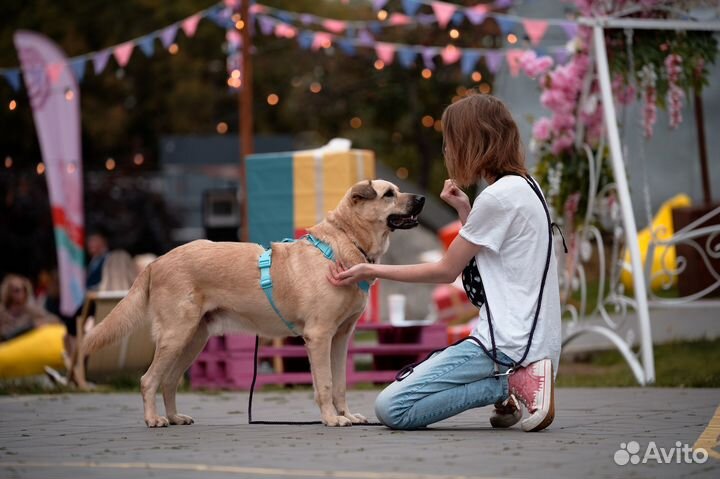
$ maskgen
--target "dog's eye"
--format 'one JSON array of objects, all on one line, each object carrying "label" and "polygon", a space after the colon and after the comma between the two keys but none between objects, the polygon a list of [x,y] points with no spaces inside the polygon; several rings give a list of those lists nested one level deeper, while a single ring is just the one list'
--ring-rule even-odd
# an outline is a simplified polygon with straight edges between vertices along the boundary
[{"label": "dog's eye", "polygon": [[394,197],[395,195],[395,193],[393,189],[386,191],[383,197]]}]

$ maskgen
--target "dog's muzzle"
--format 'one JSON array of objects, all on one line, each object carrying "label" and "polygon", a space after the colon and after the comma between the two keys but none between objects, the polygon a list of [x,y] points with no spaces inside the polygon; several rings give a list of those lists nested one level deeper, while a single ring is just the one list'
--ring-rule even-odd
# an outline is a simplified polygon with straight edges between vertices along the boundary
[{"label": "dog's muzzle", "polygon": [[417,217],[423,209],[425,202],[425,197],[420,195],[414,195],[409,203],[410,209],[408,213],[402,214],[393,214],[388,216],[387,220],[387,224],[392,230],[399,229],[410,229],[419,225]]}]

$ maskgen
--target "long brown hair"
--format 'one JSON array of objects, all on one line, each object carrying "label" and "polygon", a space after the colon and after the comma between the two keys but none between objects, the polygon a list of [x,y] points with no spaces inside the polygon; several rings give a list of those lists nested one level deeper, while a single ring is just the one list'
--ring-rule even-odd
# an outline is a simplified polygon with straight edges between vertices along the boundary
[{"label": "long brown hair", "polygon": [[484,177],[496,178],[509,173],[527,175],[520,136],[517,126],[505,104],[495,97],[485,94],[472,94],[446,107],[441,119],[444,138],[443,152],[449,175],[460,186],[468,186],[477,182]]}]

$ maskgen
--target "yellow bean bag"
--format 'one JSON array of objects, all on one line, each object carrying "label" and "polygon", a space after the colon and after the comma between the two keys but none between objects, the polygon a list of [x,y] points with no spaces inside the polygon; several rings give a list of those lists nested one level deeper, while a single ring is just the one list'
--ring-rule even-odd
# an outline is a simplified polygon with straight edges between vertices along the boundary
[{"label": "yellow bean bag", "polygon": [[0,378],[11,378],[43,374],[46,365],[56,368],[64,368],[63,355],[63,338],[66,333],[65,325],[53,324],[39,327],[18,337],[0,344]]},{"label": "yellow bean bag", "polygon": [[[672,217],[672,209],[690,206],[692,202],[689,196],[684,194],[678,194],[663,203],[653,219],[651,227],[646,227],[638,233],[638,240],[642,263],[645,265],[648,249],[652,236],[651,230],[655,230],[655,236],[661,240],[668,240],[674,233]],[[651,273],[654,276],[649,286],[654,290],[658,290],[668,283],[673,286],[677,283],[677,276],[671,276],[664,273],[658,274],[664,270],[671,271],[675,268],[676,254],[674,246],[656,246],[653,253]],[[623,263],[623,268],[621,274],[621,280],[628,291],[633,289],[633,279],[629,249],[626,248]]]}]

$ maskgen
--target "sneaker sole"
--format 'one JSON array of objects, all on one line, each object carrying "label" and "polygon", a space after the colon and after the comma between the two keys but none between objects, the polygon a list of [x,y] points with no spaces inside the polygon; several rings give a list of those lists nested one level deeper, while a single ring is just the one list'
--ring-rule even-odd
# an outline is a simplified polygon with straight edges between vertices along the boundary
[{"label": "sneaker sole", "polygon": [[554,386],[552,364],[549,360],[547,366],[545,367],[549,369],[549,373],[546,369],[546,377],[550,377],[550,381],[546,382],[544,394],[549,394],[550,402],[547,414],[543,417],[537,425],[534,424],[537,419],[531,417],[521,423],[522,429],[526,432],[535,432],[546,428],[553,422],[555,413],[554,402]]}]

